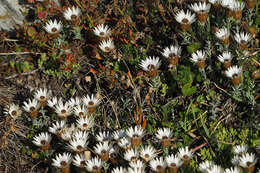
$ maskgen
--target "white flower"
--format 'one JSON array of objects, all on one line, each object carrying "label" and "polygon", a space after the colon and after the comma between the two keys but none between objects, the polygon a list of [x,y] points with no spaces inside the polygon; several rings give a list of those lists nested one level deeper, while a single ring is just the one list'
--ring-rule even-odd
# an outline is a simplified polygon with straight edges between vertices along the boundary
[{"label": "white flower", "polygon": [[142,158],[147,162],[153,159],[157,156],[156,149],[153,147],[149,145],[144,147],[140,150],[140,157]]},{"label": "white flower", "polygon": [[95,122],[94,123],[94,118],[86,116],[87,117],[81,117],[77,120],[77,124],[78,128],[79,128],[84,131],[84,130],[88,131],[89,130],[93,127]]},{"label": "white flower", "polygon": [[160,61],[159,57],[150,57],[146,58],[147,59],[141,61],[140,65],[144,71],[151,71],[159,69],[160,65],[161,65],[161,61]]},{"label": "white flower", "polygon": [[135,161],[139,158],[139,151],[136,149],[131,148],[131,149],[125,151],[124,155],[124,159],[130,162]]},{"label": "white flower", "polygon": [[19,106],[20,105],[16,105],[12,103],[13,104],[11,104],[6,108],[4,108],[4,114],[10,115],[13,119],[17,119],[22,113],[22,111]]},{"label": "white flower", "polygon": [[105,40],[104,40],[99,44],[99,48],[104,52],[109,52],[115,49],[115,46],[113,40],[109,39]]},{"label": "white flower", "polygon": [[124,149],[127,149],[131,147],[131,143],[129,139],[124,137],[125,138],[122,138],[117,142],[118,146]]},{"label": "white flower", "polygon": [[237,167],[233,167],[235,168],[229,168],[225,169],[225,172],[223,173],[241,173],[241,170]]},{"label": "white flower", "polygon": [[103,132],[99,132],[98,136],[97,134],[96,136],[96,140],[99,142],[101,142],[110,141],[112,138],[108,130],[107,132],[105,131]]},{"label": "white flower", "polygon": [[78,154],[74,156],[73,163],[75,166],[80,167],[82,168],[86,166],[86,161],[83,154]]},{"label": "white flower", "polygon": [[221,0],[210,0],[208,1],[212,4],[220,3]]},{"label": "white flower", "polygon": [[55,111],[59,117],[64,118],[65,118],[71,115],[72,111],[72,107],[70,106],[68,102],[62,103],[64,102],[58,102],[58,103],[55,107]]},{"label": "white flower", "polygon": [[239,76],[242,74],[242,68],[237,66],[237,65],[233,66],[232,66],[228,68],[225,72],[227,77],[232,78]]},{"label": "white flower", "polygon": [[195,14],[192,14],[188,9],[186,13],[185,14],[184,10],[182,10],[178,12],[175,17],[176,21],[181,24],[192,24],[195,20]]},{"label": "white flower", "polygon": [[184,149],[184,147],[179,149],[178,154],[179,157],[184,160],[187,158],[190,159],[193,157],[193,153],[191,149],[190,151],[187,145]]},{"label": "white flower", "polygon": [[96,153],[101,156],[103,154],[106,152],[110,153],[109,154],[109,155],[113,153],[112,152],[115,150],[112,150],[112,145],[108,145],[110,144],[107,142],[99,142],[94,148],[95,153]]},{"label": "white flower", "polygon": [[214,166],[214,162],[206,160],[206,161],[203,162],[199,164],[199,168],[201,172],[206,173],[207,173],[209,169],[210,169]]},{"label": "white flower", "polygon": [[226,51],[221,54],[223,55],[220,55],[217,57],[220,62],[223,63],[226,61],[231,61],[232,57],[232,56],[231,52]]},{"label": "white flower", "polygon": [[199,13],[208,13],[210,9],[211,5],[212,4],[208,4],[205,2],[197,2],[199,3],[195,3],[191,5],[191,8],[194,12]]},{"label": "white flower", "polygon": [[71,139],[69,142],[69,145],[68,145],[70,149],[76,152],[81,152],[85,150],[86,150],[86,148],[88,144],[87,139],[81,138],[73,138],[75,139]]},{"label": "white flower", "polygon": [[238,166],[240,161],[240,157],[237,155],[235,155],[232,159],[231,161],[234,166]]},{"label": "white flower", "polygon": [[83,99],[82,99],[84,104],[89,108],[94,107],[96,107],[100,104],[101,100],[94,96],[94,95],[93,93],[90,97],[89,95],[83,97]]},{"label": "white flower", "polygon": [[118,140],[124,137],[126,136],[124,135],[126,135],[124,130],[117,130],[113,132],[113,139],[117,141]]},{"label": "white flower", "polygon": [[86,117],[88,112],[88,111],[85,107],[84,105],[78,105],[74,107],[74,114],[79,117]]},{"label": "white flower", "polygon": [[39,102],[35,99],[30,100],[29,98],[28,102],[24,102],[24,106],[23,107],[26,112],[34,112],[38,110],[40,106]]},{"label": "white flower", "polygon": [[159,128],[161,129],[157,130],[156,137],[157,139],[161,140],[165,138],[171,138],[172,137],[172,133],[170,129],[171,128]]},{"label": "white flower", "polygon": [[47,105],[52,108],[54,108],[55,105],[61,102],[63,102],[62,98],[57,99],[57,97],[55,96],[53,97],[49,100],[47,100]]},{"label": "white flower", "polygon": [[66,141],[69,141],[72,137],[75,132],[76,129],[74,123],[70,124],[70,127],[66,127],[61,130],[61,138]]},{"label": "white flower", "polygon": [[59,168],[65,168],[70,165],[71,161],[72,163],[72,158],[70,153],[62,153],[64,154],[60,154],[56,155],[56,158],[51,160],[53,161],[52,165]]},{"label": "white flower", "polygon": [[127,169],[127,173],[145,173],[145,170],[140,169],[136,168],[130,168],[130,167]]},{"label": "white flower", "polygon": [[168,166],[169,167],[177,167],[178,168],[183,165],[184,162],[183,162],[181,158],[176,155],[172,154],[170,155],[168,155],[165,159]]},{"label": "white flower", "polygon": [[243,145],[237,145],[233,147],[233,152],[237,155],[243,154],[243,153],[247,152],[247,146]]},{"label": "white flower", "polygon": [[160,158],[156,158],[150,161],[149,164],[152,170],[157,172],[158,171],[166,170],[164,169],[168,166],[167,165],[164,161],[163,157],[158,157]]},{"label": "white flower", "polygon": [[230,35],[230,31],[226,28],[222,28],[218,30],[215,34],[218,39],[224,39],[229,37]]},{"label": "white flower", "polygon": [[181,53],[182,50],[180,46],[175,46],[171,45],[170,47],[166,47],[163,51],[163,53],[162,53],[164,57],[169,58],[174,58],[175,56],[180,57]]},{"label": "white flower", "polygon": [[145,162],[144,164],[141,160],[137,160],[134,162],[130,162],[129,165],[131,168],[136,169],[144,170],[145,168]]},{"label": "white flower", "polygon": [[73,134],[73,138],[77,139],[81,139],[88,140],[88,132],[79,130],[77,131]]},{"label": "white flower", "polygon": [[136,137],[141,137],[142,138],[144,134],[144,130],[140,127],[142,126],[136,126],[134,127],[135,128],[131,127],[126,130],[126,135],[131,138]]},{"label": "white flower", "polygon": [[63,13],[66,20],[74,20],[80,16],[81,15],[81,11],[78,7],[72,6],[72,8],[67,8],[64,13]]},{"label": "white flower", "polygon": [[40,89],[36,91],[34,96],[36,100],[37,99],[39,101],[44,101],[48,100],[51,96],[52,95],[50,90],[49,92],[46,88],[44,88],[42,89],[41,87]]},{"label": "white flower", "polygon": [[108,37],[110,35],[111,31],[108,27],[107,25],[101,24],[99,25],[97,25],[93,30],[95,35],[96,35],[103,38]]},{"label": "white flower", "polygon": [[233,11],[242,11],[244,9],[245,5],[245,3],[241,1],[235,0],[237,1],[235,1],[229,5],[229,8]]},{"label": "white flower", "polygon": [[234,37],[237,43],[242,44],[246,44],[252,39],[251,34],[243,32],[239,32],[241,33],[236,33]]},{"label": "white flower", "polygon": [[53,21],[49,20],[51,21],[47,22],[46,25],[45,24],[44,28],[46,31],[47,32],[51,34],[55,34],[59,33],[62,29],[63,26],[62,25],[61,21],[58,23],[56,19]]},{"label": "white flower", "polygon": [[235,0],[221,0],[221,5],[226,8],[230,8],[233,4]]},{"label": "white flower", "polygon": [[87,161],[87,169],[89,172],[93,172],[95,170],[96,171],[101,169],[102,167],[102,163],[101,159],[98,158],[98,157],[94,157],[96,158],[93,158]]},{"label": "white flower", "polygon": [[197,50],[197,51],[192,53],[192,57],[191,60],[196,63],[201,60],[205,60],[207,57],[207,55],[205,51],[201,50]]},{"label": "white flower", "polygon": [[77,106],[82,104],[82,101],[80,97],[74,97],[76,98],[71,98],[68,102],[71,107]]},{"label": "white flower", "polygon": [[208,173],[223,173],[224,172],[223,168],[217,165],[213,165],[211,169],[208,170]]},{"label": "white flower", "polygon": [[47,132],[45,133],[43,132],[39,134],[33,138],[33,143],[38,146],[45,146],[49,144],[51,140],[51,134],[50,136]]},{"label": "white flower", "polygon": [[112,172],[113,173],[126,173],[126,169],[122,167],[117,167],[113,169]]},{"label": "white flower", "polygon": [[66,123],[66,121],[57,121],[53,123],[51,128],[50,126],[48,130],[50,130],[48,131],[54,134],[56,134],[65,127]]},{"label": "white flower", "polygon": [[240,157],[239,167],[240,166],[244,168],[248,168],[255,165],[257,161],[257,157],[256,159],[255,154],[251,153],[252,154],[246,153],[244,154]]}]

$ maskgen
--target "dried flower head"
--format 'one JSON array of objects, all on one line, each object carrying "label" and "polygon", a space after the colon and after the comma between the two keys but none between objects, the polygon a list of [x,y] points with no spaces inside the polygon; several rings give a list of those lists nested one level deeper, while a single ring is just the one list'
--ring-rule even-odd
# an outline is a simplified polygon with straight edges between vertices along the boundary
[{"label": "dried flower head", "polygon": [[4,108],[4,114],[9,115],[14,119],[16,119],[22,114],[22,110],[20,109],[19,105],[16,105],[12,103],[12,105],[11,103],[8,107]]}]

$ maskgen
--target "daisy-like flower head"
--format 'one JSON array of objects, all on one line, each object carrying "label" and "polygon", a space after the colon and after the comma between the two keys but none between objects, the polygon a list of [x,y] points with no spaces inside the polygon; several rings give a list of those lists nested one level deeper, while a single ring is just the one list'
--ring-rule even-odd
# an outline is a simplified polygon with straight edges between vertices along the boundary
[{"label": "daisy-like flower head", "polygon": [[241,170],[237,167],[233,167],[235,168],[229,168],[225,169],[225,172],[223,173],[241,173]]},{"label": "daisy-like flower head", "polygon": [[183,161],[181,158],[176,155],[172,154],[170,155],[168,155],[165,160],[166,160],[166,162],[168,166],[169,167],[174,168],[178,168],[182,166],[184,162]]},{"label": "daisy-like flower head", "polygon": [[257,157],[256,159],[255,154],[251,153],[252,154],[246,153],[244,154],[240,157],[239,166],[243,167],[244,168],[249,168],[254,167],[255,163],[256,165],[257,159]]},{"label": "daisy-like flower head", "polygon": [[69,128],[68,126],[64,128],[60,131],[59,135],[63,140],[67,141],[71,140],[72,137],[76,130],[74,123],[72,124],[70,124]]},{"label": "daisy-like flower head", "polygon": [[205,61],[207,57],[207,55],[205,51],[201,50],[197,50],[197,51],[192,53],[192,57],[191,60],[196,63],[199,68],[204,68],[205,66]]},{"label": "daisy-like flower head", "polygon": [[83,100],[83,102],[88,109],[90,113],[93,113],[95,109],[95,107],[96,107],[101,103],[101,99],[99,99],[95,96],[94,95],[93,93],[90,97],[88,94],[85,98],[85,95],[82,100]]},{"label": "daisy-like flower head", "polygon": [[193,22],[197,19],[195,19],[195,14],[192,14],[188,9],[186,13],[185,14],[184,10],[182,10],[178,12],[175,17],[176,21],[181,24],[181,29],[184,31],[188,30]]},{"label": "daisy-like flower head", "polygon": [[112,137],[113,135],[113,139],[117,141],[126,136],[126,135],[124,130],[116,130],[115,132],[114,130]]},{"label": "daisy-like flower head", "polygon": [[207,173],[209,169],[210,169],[214,166],[214,162],[206,160],[206,161],[203,162],[199,164],[199,168],[201,172],[206,173]]},{"label": "daisy-like flower head", "polygon": [[222,28],[218,30],[215,34],[217,38],[221,40],[223,44],[229,44],[229,40],[230,32],[227,28]]},{"label": "daisy-like flower head", "polygon": [[247,152],[247,148],[248,150],[247,146],[243,145],[237,145],[233,147],[233,151],[236,155],[240,155]]},{"label": "daisy-like flower head", "polygon": [[101,172],[102,164],[101,158],[100,160],[98,157],[94,157],[96,158],[93,158],[87,161],[87,167],[86,167],[89,172]]},{"label": "daisy-like flower head", "polygon": [[213,165],[211,169],[208,170],[208,173],[223,173],[224,171],[222,167],[217,165]]},{"label": "daisy-like flower head", "polygon": [[112,145],[108,145],[110,144],[107,142],[101,142],[97,144],[94,148],[95,152],[99,155],[102,161],[107,161],[114,150],[112,150]]},{"label": "daisy-like flower head", "polygon": [[96,140],[99,142],[104,142],[111,141],[112,137],[110,133],[108,132],[110,131],[105,131],[103,132],[99,132],[98,136],[97,134],[96,136]]},{"label": "daisy-like flower head", "polygon": [[117,167],[113,169],[112,172],[113,173],[126,173],[127,171],[125,168],[121,167]]},{"label": "daisy-like flower head", "polygon": [[144,130],[140,127],[142,126],[137,126],[133,127],[135,128],[131,127],[126,130],[126,134],[130,139],[131,137],[131,143],[132,145],[137,147],[138,146],[140,145],[142,140],[141,139],[144,135]]},{"label": "daisy-like flower head", "polygon": [[140,152],[140,157],[146,161],[147,162],[148,162],[153,159],[157,156],[156,149],[153,147],[149,145],[144,147],[143,147]]},{"label": "daisy-like flower head", "polygon": [[80,117],[77,121],[77,127],[82,130],[85,131],[89,131],[94,125],[94,118],[87,116],[85,117]]},{"label": "daisy-like flower head", "polygon": [[132,168],[130,167],[127,169],[127,173],[145,173],[145,170],[143,170],[136,168]]},{"label": "daisy-like flower head", "polygon": [[221,5],[226,8],[231,8],[231,7],[233,4],[235,0],[221,0]]},{"label": "daisy-like flower head", "polygon": [[4,108],[4,114],[10,115],[13,119],[17,119],[22,113],[22,111],[19,106],[12,103],[13,104],[11,104],[6,108]]},{"label": "daisy-like flower head", "polygon": [[50,98],[52,94],[51,95],[51,91],[49,91],[45,88],[40,88],[40,89],[36,91],[34,96],[35,98],[36,99],[41,102],[41,105],[44,106],[46,105],[46,101]]},{"label": "daisy-like flower head", "polygon": [[52,165],[59,168],[67,168],[70,164],[72,162],[72,158],[70,153],[68,153],[64,152],[66,153],[56,155],[56,158],[51,160],[53,161]]},{"label": "daisy-like flower head", "polygon": [[111,31],[107,25],[101,24],[99,25],[97,25],[93,30],[95,35],[99,36],[100,37],[104,38],[108,37],[111,33]]},{"label": "daisy-like flower head", "polygon": [[70,149],[74,151],[75,152],[80,153],[86,150],[86,148],[88,144],[87,140],[82,138],[73,138],[75,139],[71,139],[69,142],[69,145],[68,145]]},{"label": "daisy-like flower head", "polygon": [[231,52],[227,51],[225,51],[222,53],[223,54],[218,56],[218,60],[222,63],[226,62],[227,61],[231,61],[232,57],[232,56]]},{"label": "daisy-like flower head", "polygon": [[129,165],[131,168],[142,170],[145,170],[145,163],[140,160],[136,160],[135,162],[130,162]]},{"label": "daisy-like flower head", "polygon": [[124,155],[124,159],[130,162],[134,162],[138,160],[139,156],[139,151],[136,149],[130,148],[132,149],[130,149],[126,151],[125,151]]},{"label": "daisy-like flower head", "polygon": [[211,5],[212,4],[208,4],[205,2],[197,2],[199,3],[195,3],[191,5],[191,8],[194,12],[199,13],[208,13],[210,9]]},{"label": "daisy-like flower head", "polygon": [[46,31],[47,32],[50,34],[57,34],[61,31],[63,26],[62,25],[61,21],[59,22],[58,23],[56,19],[53,21],[49,20],[51,21],[47,22],[46,25],[45,24],[44,28]]},{"label": "daisy-like flower head", "polygon": [[166,47],[163,51],[163,53],[162,53],[164,57],[169,58],[173,58],[177,56],[178,57],[180,57],[181,53],[182,50],[180,46],[175,46],[171,45],[170,47]]},{"label": "daisy-like flower head", "polygon": [[65,126],[66,125],[66,121],[57,121],[53,123],[51,128],[50,126],[49,129],[48,129],[50,133],[52,133],[58,135],[58,134]]},{"label": "daisy-like flower head", "polygon": [[70,98],[70,100],[68,102],[71,107],[77,106],[82,104],[82,101],[80,97],[76,97],[74,98]]},{"label": "daisy-like flower head", "polygon": [[51,139],[51,134],[50,136],[47,132],[45,133],[43,132],[39,134],[33,138],[33,143],[38,146],[42,147],[44,150],[48,150],[50,142],[52,138]]},{"label": "daisy-like flower head", "polygon": [[28,102],[24,102],[24,106],[23,107],[26,112],[34,112],[38,110],[40,106],[38,101],[35,99],[30,100],[29,98]]},{"label": "daisy-like flower head", "polygon": [[86,140],[87,142],[88,138],[88,134],[89,136],[88,132],[79,130],[78,130],[73,134],[73,138],[75,139],[79,139]]},{"label": "daisy-like flower head", "polygon": [[71,8],[67,8],[64,13],[63,13],[66,20],[76,20],[81,15],[81,11],[78,7],[72,6]]},{"label": "daisy-like flower head", "polygon": [[79,117],[86,117],[88,112],[88,111],[85,107],[84,105],[78,105],[74,107],[74,114]]},{"label": "daisy-like flower head", "polygon": [[235,0],[234,2],[229,5],[229,8],[233,11],[242,11],[244,9],[245,5],[245,3],[241,1]]},{"label": "daisy-like flower head", "polygon": [[240,157],[237,155],[236,155],[232,158],[231,162],[234,166],[238,166],[240,161]]},{"label": "daisy-like flower head", "polygon": [[63,120],[67,118],[67,117],[71,115],[72,111],[72,107],[70,106],[68,102],[62,103],[64,102],[58,102],[58,103],[55,107],[55,111],[59,117]]},{"label": "daisy-like flower head", "polygon": [[141,61],[140,65],[144,71],[148,72],[148,75],[152,77],[156,75],[159,68],[161,64],[161,62],[159,58],[160,57],[150,57],[146,58],[147,59]]},{"label": "daisy-like flower head", "polygon": [[251,34],[243,32],[239,32],[241,33],[236,33],[234,37],[236,41],[240,46],[240,47],[243,51],[246,47],[249,41],[252,39]]},{"label": "daisy-like flower head", "polygon": [[124,137],[122,138],[117,142],[118,146],[124,149],[125,150],[126,150],[130,148],[131,148],[131,141],[127,138]]},{"label": "daisy-like flower head", "polygon": [[106,52],[110,52],[115,49],[115,47],[114,43],[112,39],[106,39],[108,40],[103,40],[99,45],[99,47],[102,51],[108,53]]},{"label": "daisy-like flower head", "polygon": [[231,78],[232,79],[240,77],[242,73],[242,68],[237,66],[237,65],[233,66],[232,66],[228,68],[225,72],[227,77]]},{"label": "daisy-like flower head", "polygon": [[163,157],[158,157],[160,158],[156,158],[150,161],[149,164],[152,170],[156,172],[163,172],[163,170],[165,170],[167,166],[167,165],[164,160]]},{"label": "daisy-like flower head", "polygon": [[184,147],[179,149],[178,154],[179,157],[184,161],[184,165],[188,165],[193,156],[193,153],[191,149],[190,151],[187,145],[184,149]]},{"label": "daisy-like flower head", "polygon": [[163,146],[164,147],[168,147],[171,143],[172,132],[171,131],[169,128],[162,128],[158,130],[156,134],[157,140],[158,138],[161,142]]},{"label": "daisy-like flower head", "polygon": [[86,162],[85,158],[83,154],[77,154],[74,156],[73,163],[74,165],[78,167],[83,168],[86,166]]}]

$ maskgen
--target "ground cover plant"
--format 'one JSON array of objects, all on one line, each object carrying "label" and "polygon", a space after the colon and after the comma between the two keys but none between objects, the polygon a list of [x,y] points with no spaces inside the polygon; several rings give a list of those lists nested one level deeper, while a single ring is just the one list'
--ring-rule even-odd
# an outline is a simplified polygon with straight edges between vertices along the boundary
[{"label": "ground cover plant", "polygon": [[260,140],[260,105],[259,100],[260,94],[259,22],[260,24],[259,0],[216,0],[200,1],[178,0],[119,0],[108,1],[100,0],[71,0],[57,1],[45,0],[39,1],[29,0],[23,3],[22,13],[24,17],[24,24],[14,27],[9,32],[6,28],[0,32],[1,43],[0,48],[0,96],[0,172],[94,172],[133,173],[150,172],[191,173],[195,172],[218,173],[259,172]]}]

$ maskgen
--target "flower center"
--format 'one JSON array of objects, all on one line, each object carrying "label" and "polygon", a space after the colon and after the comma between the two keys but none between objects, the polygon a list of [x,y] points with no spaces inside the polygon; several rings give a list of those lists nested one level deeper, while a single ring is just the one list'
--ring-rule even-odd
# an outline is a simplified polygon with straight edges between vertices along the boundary
[{"label": "flower center", "polygon": [[61,112],[61,114],[66,114],[66,110],[64,109],[62,109]]},{"label": "flower center", "polygon": [[86,165],[86,162],[85,161],[81,161],[80,164],[81,168],[82,167]]},{"label": "flower center", "polygon": [[160,165],[159,165],[155,168],[159,171],[162,171],[163,169],[164,168]]},{"label": "flower center", "polygon": [[33,112],[37,109],[34,107],[30,107],[30,111]]},{"label": "flower center", "polygon": [[95,171],[96,171],[100,168],[99,167],[95,165],[91,168]]},{"label": "flower center", "polygon": [[88,104],[89,106],[93,106],[94,104],[94,102],[93,101],[89,101]]},{"label": "flower center", "polygon": [[182,18],[182,23],[186,24],[190,21],[188,19],[184,18],[183,20]]},{"label": "flower center", "polygon": [[72,14],[70,18],[72,19],[70,20],[76,20],[77,16],[74,14],[73,15]]},{"label": "flower center", "polygon": [[84,112],[80,112],[79,115],[80,116],[84,116]]},{"label": "flower center", "polygon": [[175,53],[170,53],[169,56],[169,58],[174,58],[176,56]]},{"label": "flower center", "polygon": [[171,163],[170,166],[172,167],[176,167],[176,163]]},{"label": "flower center", "polygon": [[241,40],[240,42],[241,44],[245,44],[248,43],[244,40]]},{"label": "flower center", "polygon": [[100,36],[104,36],[106,34],[104,32],[100,32]]},{"label": "flower center", "polygon": [[188,155],[185,154],[183,157],[184,160],[188,160],[189,159]]},{"label": "flower center", "polygon": [[149,154],[145,154],[144,156],[147,160],[148,158],[149,160],[150,156]]},{"label": "flower center", "polygon": [[40,100],[45,100],[46,99],[45,96],[40,96]]},{"label": "flower center", "polygon": [[168,140],[168,137],[167,136],[163,136],[162,139],[163,140]]},{"label": "flower center", "polygon": [[104,155],[108,152],[106,150],[102,150],[101,153],[101,155]]},{"label": "flower center", "polygon": [[88,124],[86,123],[84,123],[83,126],[83,128],[88,128]]},{"label": "flower center", "polygon": [[233,74],[232,77],[234,78],[238,78],[238,74]]},{"label": "flower center", "polygon": [[77,148],[77,150],[81,151],[83,148],[81,145],[79,145],[75,148]]},{"label": "flower center", "polygon": [[44,147],[47,143],[47,141],[46,140],[41,140],[40,144],[41,143]]},{"label": "flower center", "polygon": [[54,33],[55,33],[59,30],[58,29],[54,27],[50,30]]},{"label": "flower center", "polygon": [[153,64],[149,64],[147,67],[149,71],[151,71],[155,70],[155,66]]},{"label": "flower center", "polygon": [[110,51],[110,49],[107,45],[105,48],[106,51]]},{"label": "flower center", "polygon": [[65,161],[61,161],[60,164],[61,166],[66,167],[67,166],[67,162]]},{"label": "flower center", "polygon": [[246,165],[249,167],[252,163],[253,162],[246,162]]},{"label": "flower center", "polygon": [[18,112],[15,110],[14,109],[11,113],[12,116],[17,116]]}]

